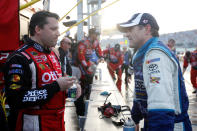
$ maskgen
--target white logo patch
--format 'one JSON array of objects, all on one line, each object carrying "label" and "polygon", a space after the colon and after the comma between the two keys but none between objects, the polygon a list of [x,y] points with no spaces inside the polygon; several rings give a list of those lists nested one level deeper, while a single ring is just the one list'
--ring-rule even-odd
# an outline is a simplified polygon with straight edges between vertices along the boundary
[{"label": "white logo patch", "polygon": [[44,90],[40,90],[28,91],[26,95],[24,96],[23,101],[24,102],[30,101],[34,101],[44,99],[46,99],[48,94],[47,95],[47,91],[45,88]]}]

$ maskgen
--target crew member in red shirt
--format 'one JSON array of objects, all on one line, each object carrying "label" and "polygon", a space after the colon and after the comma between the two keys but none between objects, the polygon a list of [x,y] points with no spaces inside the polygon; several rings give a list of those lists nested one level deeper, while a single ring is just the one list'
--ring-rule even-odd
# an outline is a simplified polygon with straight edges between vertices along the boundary
[{"label": "crew member in red shirt", "polygon": [[184,74],[189,64],[191,65],[190,78],[192,84],[194,89],[193,93],[196,93],[197,91],[197,79],[196,81],[197,77],[197,48],[196,50],[190,53],[191,52],[187,51],[184,57],[183,71],[183,75]]},{"label": "crew member in red shirt", "polygon": [[82,92],[83,92],[81,96],[75,103],[76,107],[82,108],[81,109],[77,114],[83,116],[85,111],[84,106],[85,108],[84,101],[84,97],[85,95],[86,99],[89,99],[90,94],[91,90],[91,86],[93,79],[94,74],[96,69],[96,65],[97,65],[99,61],[103,59],[102,57],[103,57],[102,51],[99,44],[97,37],[100,34],[95,30],[97,29],[93,28],[89,30],[89,36],[83,40],[79,42],[79,45],[77,46],[78,54],[78,58],[77,56],[78,61],[78,65],[81,71],[82,76],[81,77],[81,84]]},{"label": "crew member in red shirt", "polygon": [[119,91],[121,92],[121,85],[122,81],[121,76],[122,78],[122,72],[121,67],[123,63],[123,57],[124,57],[120,50],[120,45],[118,44],[116,44],[114,48],[107,49],[103,51],[104,54],[108,54],[109,60],[107,67],[108,67],[109,72],[113,79],[113,80],[117,79],[115,77],[115,75],[114,73],[116,72],[118,80],[117,80],[116,84]]}]

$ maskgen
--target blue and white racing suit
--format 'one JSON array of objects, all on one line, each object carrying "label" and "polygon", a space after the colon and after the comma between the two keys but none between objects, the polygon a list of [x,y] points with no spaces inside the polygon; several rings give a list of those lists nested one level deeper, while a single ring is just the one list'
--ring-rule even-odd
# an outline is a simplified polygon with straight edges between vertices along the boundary
[{"label": "blue and white racing suit", "polygon": [[171,131],[175,130],[180,131],[192,131],[191,124],[189,119],[188,112],[187,114],[189,103],[187,93],[186,93],[184,81],[179,63],[174,55],[162,42],[158,41],[158,37],[153,37],[147,41],[136,53],[133,59],[134,70],[135,84],[135,89],[133,107],[131,112],[133,120],[137,125],[144,117],[144,125],[145,131]]}]

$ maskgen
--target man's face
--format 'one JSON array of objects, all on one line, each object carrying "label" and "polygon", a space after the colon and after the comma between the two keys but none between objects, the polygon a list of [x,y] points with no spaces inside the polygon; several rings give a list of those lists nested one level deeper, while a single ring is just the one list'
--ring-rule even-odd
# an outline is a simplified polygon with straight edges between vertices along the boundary
[{"label": "man's face", "polygon": [[90,35],[91,40],[93,40],[93,41],[97,39],[97,34],[93,34],[95,33],[91,34]]},{"label": "man's face", "polygon": [[51,47],[54,47],[57,43],[58,38],[60,34],[59,31],[59,29],[58,20],[52,17],[48,17],[47,20],[48,23],[44,25],[42,29],[40,29],[39,34],[40,39],[44,46],[49,47],[47,48]]},{"label": "man's face", "polygon": [[115,45],[114,49],[115,51],[119,51],[119,47],[116,47]]},{"label": "man's face", "polygon": [[64,51],[68,51],[71,47],[71,41],[70,41],[66,39],[65,38],[62,42],[62,47]]},{"label": "man's face", "polygon": [[144,27],[134,26],[132,27],[130,27],[127,31],[125,35],[128,39],[129,40],[129,44],[130,48],[137,48],[137,49],[141,47],[144,43],[145,37],[144,39],[146,32],[146,31]]},{"label": "man's face", "polygon": [[175,43],[171,41],[169,41],[168,44],[167,44],[170,49],[173,49],[175,45]]}]

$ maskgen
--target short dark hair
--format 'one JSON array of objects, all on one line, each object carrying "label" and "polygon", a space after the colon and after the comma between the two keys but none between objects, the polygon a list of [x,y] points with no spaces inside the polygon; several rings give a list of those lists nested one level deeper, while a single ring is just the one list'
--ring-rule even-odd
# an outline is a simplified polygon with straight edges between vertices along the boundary
[{"label": "short dark hair", "polygon": [[46,23],[47,25],[47,17],[52,17],[58,20],[59,20],[59,16],[55,13],[53,13],[46,11],[40,11],[38,12],[37,12],[34,14],[33,15],[31,18],[29,28],[30,36],[34,36],[35,34],[35,27],[38,26],[41,28],[43,28]]},{"label": "short dark hair", "polygon": [[168,44],[170,41],[171,43],[175,43],[175,40],[171,38],[171,39],[168,40]]},{"label": "short dark hair", "polygon": [[151,35],[154,37],[159,37],[159,34],[158,30],[151,27]]},{"label": "short dark hair", "polygon": [[[158,29],[156,29],[151,26],[151,31],[150,31],[152,36],[155,37],[159,37],[159,34]],[[140,28],[141,29],[147,25],[138,25]]]},{"label": "short dark hair", "polygon": [[95,29],[97,28],[91,28],[91,30],[90,28],[88,32],[90,36],[92,34],[100,35],[100,33]]},{"label": "short dark hair", "polygon": [[191,55],[191,52],[190,51],[186,51],[185,55],[188,59]]}]

